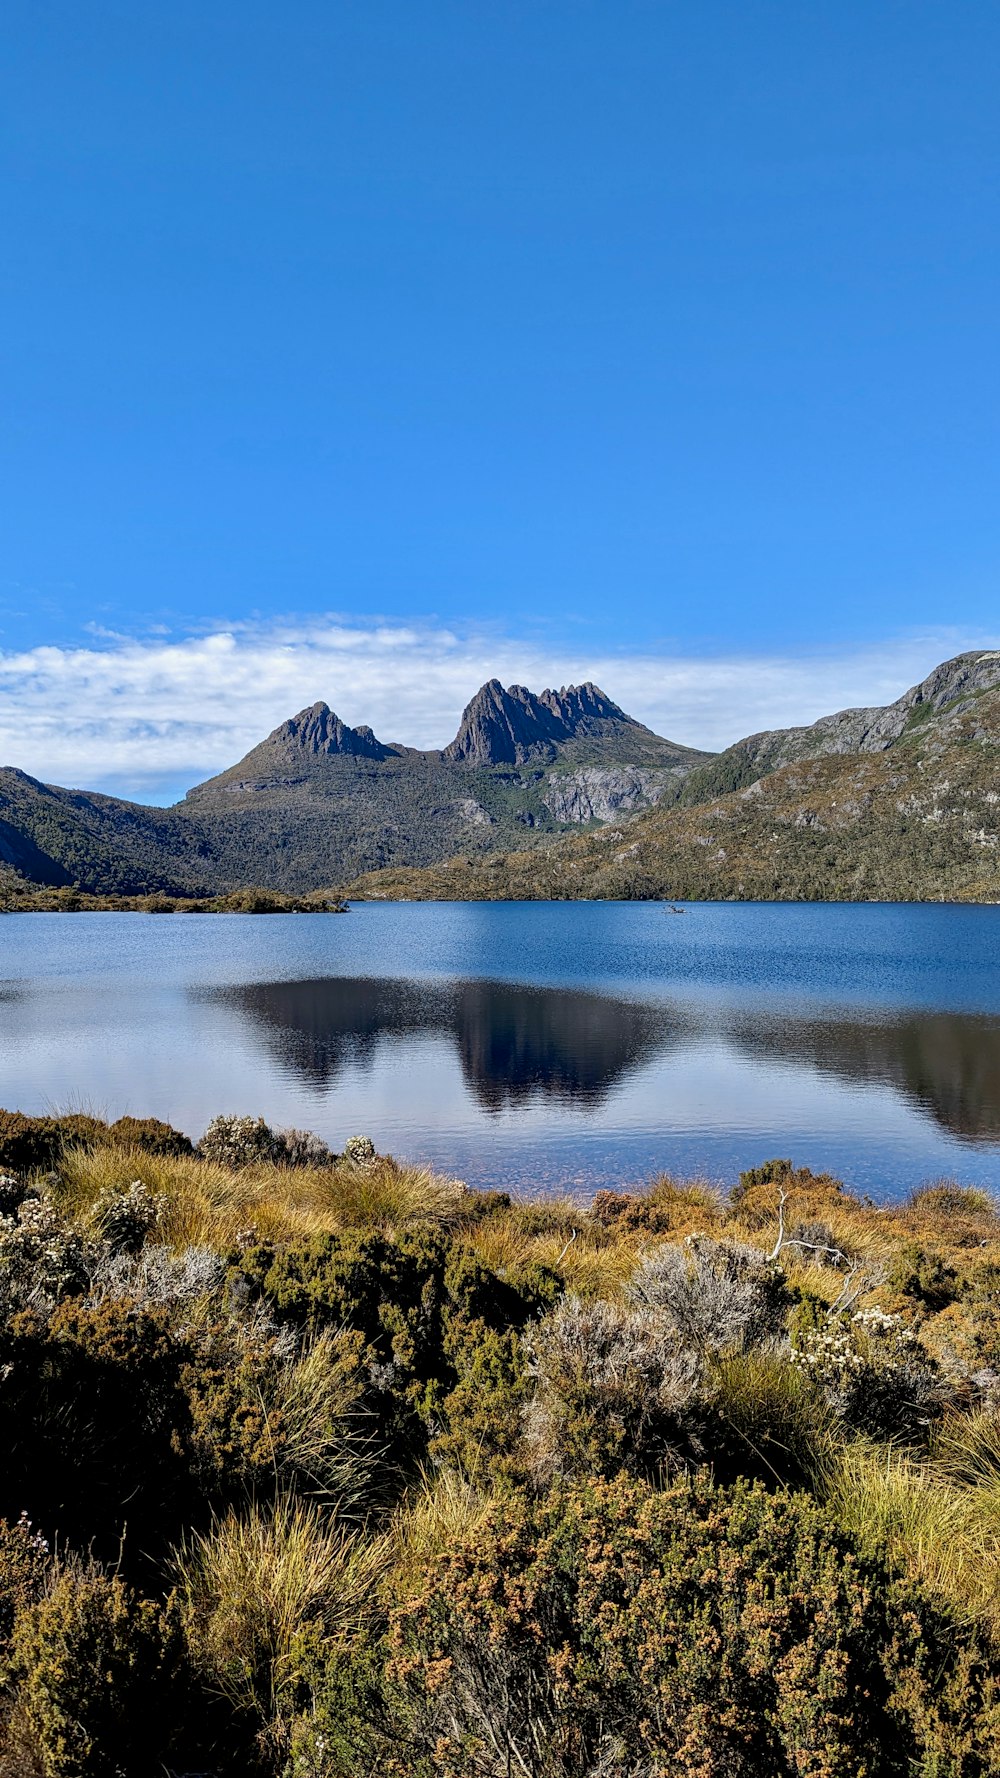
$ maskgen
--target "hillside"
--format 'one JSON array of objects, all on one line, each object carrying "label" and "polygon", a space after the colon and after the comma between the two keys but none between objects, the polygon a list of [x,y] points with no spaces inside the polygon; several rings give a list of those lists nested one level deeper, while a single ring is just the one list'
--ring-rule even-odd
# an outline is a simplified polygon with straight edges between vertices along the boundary
[{"label": "hillside", "polygon": [[[928,899],[997,899],[1000,895],[1000,656],[959,656],[884,712],[848,712],[807,729],[754,738],[758,759],[794,751],[799,756],[735,790],[686,806],[660,807],[599,832],[562,839],[539,852],[459,858],[428,872],[401,871],[360,878],[348,887],[351,895],[423,898]],[[726,771],[749,776],[752,744],[745,741],[685,780],[684,805]]]},{"label": "hillside", "polygon": [[535,694],[520,686],[504,688],[493,679],[468,704],[453,742],[438,751],[380,742],[368,727],[351,728],[320,702],[285,722],[233,767],[195,788],[176,807],[161,809],[44,784],[15,769],[0,770],[0,862],[45,885],[77,884],[93,893],[210,895],[251,884],[299,895],[375,868],[433,864],[460,849],[484,853],[600,823],[678,796],[686,775],[711,757],[654,735],[591,684]]},{"label": "hillside", "polygon": [[1000,891],[996,808],[1000,790],[1000,652],[975,650],[945,663],[889,706],[841,711],[806,727],[762,732],[713,757],[655,735],[591,684],[538,694],[491,680],[471,699],[454,740],[440,750],[418,750],[347,725],[323,702],[288,719],[233,767],[196,787],[170,810],[47,785],[15,769],[0,770],[0,862],[34,883],[107,895],[219,896],[250,885],[295,896],[346,885],[355,896],[437,898],[713,897],[751,899],[995,899]]}]

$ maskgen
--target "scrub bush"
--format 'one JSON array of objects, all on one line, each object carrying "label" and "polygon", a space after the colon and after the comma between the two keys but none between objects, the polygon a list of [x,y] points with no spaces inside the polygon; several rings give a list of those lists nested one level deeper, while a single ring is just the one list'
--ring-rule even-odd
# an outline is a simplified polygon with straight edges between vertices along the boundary
[{"label": "scrub bush", "polygon": [[346,1328],[362,1336],[368,1377],[366,1403],[391,1454],[405,1462],[424,1457],[429,1430],[445,1429],[447,1399],[468,1373],[470,1345],[488,1332],[517,1333],[546,1308],[561,1287],[555,1274],[538,1265],[511,1279],[502,1279],[437,1228],[424,1224],[404,1229],[395,1241],[378,1234],[330,1234],[284,1249],[261,1244],[245,1251],[230,1271],[230,1289],[237,1301],[243,1295],[262,1301],[276,1321],[302,1331]]},{"label": "scrub bush", "polygon": [[922,1440],[947,1401],[947,1391],[943,1379],[900,1317],[875,1307],[831,1319],[817,1317],[814,1305],[802,1304],[797,1314],[790,1359],[825,1399],[837,1417],[854,1431],[876,1438]]},{"label": "scrub bush", "polygon": [[85,1289],[89,1275],[88,1256],[82,1237],[64,1217],[47,1194],[31,1188],[25,1191],[12,1214],[0,1216],[0,1320],[26,1308],[46,1311],[67,1296],[77,1295]]},{"label": "scrub bush", "polygon": [[525,1443],[531,1472],[542,1483],[556,1475],[615,1474],[621,1471],[653,1475],[674,1469],[700,1455],[698,1397],[704,1370],[697,1351],[682,1344],[666,1317],[598,1300],[589,1304],[569,1297],[526,1338],[533,1395],[525,1417]]},{"label": "scrub bush", "polygon": [[33,1527],[25,1512],[13,1524],[0,1519],[0,1673],[17,1615],[41,1597],[46,1585],[50,1565],[49,1542]]},{"label": "scrub bush", "polygon": [[933,1311],[947,1307],[960,1294],[960,1279],[956,1267],[948,1262],[941,1253],[927,1250],[917,1242],[906,1244],[895,1256],[889,1268],[887,1282],[892,1289]]},{"label": "scrub bush", "polygon": [[756,1248],[737,1243],[692,1237],[679,1246],[663,1244],[643,1258],[626,1290],[632,1302],[657,1310],[672,1326],[683,1341],[701,1352],[744,1348],[760,1344],[781,1332],[790,1300],[782,1271]]},{"label": "scrub bush", "polygon": [[76,1142],[83,1143],[93,1142],[106,1134],[108,1126],[101,1120],[80,1113],[63,1117],[35,1116],[0,1109],[0,1167],[19,1173],[50,1170],[57,1165],[64,1143]]},{"label": "scrub bush", "polygon": [[93,1308],[66,1301],[47,1318],[28,1311],[16,1316],[0,1342],[0,1423],[4,1431],[4,1461],[0,1474],[0,1513],[16,1516],[26,1500],[45,1532],[109,1560],[117,1558],[127,1532],[125,1558],[152,1556],[174,1532],[185,1501],[191,1414],[182,1374],[189,1348],[172,1333],[164,1310],[141,1311],[125,1303],[109,1302]]},{"label": "scrub bush", "polygon": [[152,1154],[176,1157],[194,1152],[188,1138],[168,1124],[154,1118],[138,1119],[127,1115],[110,1124],[96,1117],[80,1113],[57,1116],[32,1116],[0,1109],[0,1168],[8,1168],[17,1174],[57,1169],[63,1148],[70,1145],[91,1146],[99,1144],[138,1148]]},{"label": "scrub bush", "polygon": [[745,1482],[724,1490],[701,1478],[658,1493],[622,1478],[552,1492],[540,1501],[506,1497],[490,1510],[469,1541],[429,1559],[423,1580],[390,1611],[390,1680],[398,1689],[412,1751],[385,1766],[392,1773],[425,1772],[439,1778],[504,1778],[512,1770],[536,1778],[593,1778],[596,1771],[695,1778],[907,1778],[915,1772],[986,1778],[1000,1758],[1000,1700],[983,1649],[854,1547],[804,1495],[775,1496]]},{"label": "scrub bush", "polygon": [[374,1164],[377,1158],[377,1153],[374,1144],[369,1136],[355,1135],[348,1138],[344,1145],[343,1158],[350,1163],[357,1166],[366,1166]]},{"label": "scrub bush", "polygon": [[90,1209],[88,1220],[91,1227],[112,1257],[137,1254],[161,1220],[166,1206],[166,1198],[161,1194],[153,1194],[142,1181],[136,1180],[125,1191],[104,1191]]},{"label": "scrub bush", "polygon": [[244,1116],[219,1115],[211,1120],[197,1147],[197,1152],[203,1159],[236,1171],[253,1164],[274,1162],[278,1154],[278,1139],[263,1119]]},{"label": "scrub bush", "polygon": [[327,1144],[313,1132],[287,1128],[276,1132],[276,1158],[281,1164],[291,1167],[325,1167],[331,1165],[334,1158]]},{"label": "scrub bush", "polygon": [[179,1612],[173,1599],[164,1604],[136,1596],[118,1577],[110,1577],[93,1568],[69,1566],[58,1574],[45,1596],[21,1611],[14,1631],[11,1664],[19,1716],[34,1741],[45,1778],[117,1778],[162,1770],[181,1721],[190,1710],[189,1681]]},{"label": "scrub bush", "polygon": [[118,1119],[109,1126],[109,1137],[114,1144],[124,1147],[136,1147],[149,1154],[167,1157],[190,1156],[194,1151],[192,1141],[183,1133],[164,1121],[153,1118],[138,1118],[127,1115]]}]

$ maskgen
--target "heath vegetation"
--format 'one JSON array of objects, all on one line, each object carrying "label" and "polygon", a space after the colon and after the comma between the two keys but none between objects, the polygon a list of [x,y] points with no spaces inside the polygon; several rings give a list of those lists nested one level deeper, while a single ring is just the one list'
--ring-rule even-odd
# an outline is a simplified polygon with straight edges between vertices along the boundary
[{"label": "heath vegetation", "polygon": [[0,1124],[0,1767],[11,1778],[146,1778],[150,1773],[283,1778],[984,1778],[1000,1769],[1000,1215],[988,1195],[941,1181],[886,1209],[780,1159],[749,1170],[727,1200],[706,1183],[658,1179],[644,1192],[601,1192],[590,1207],[483,1192],[392,1161],[359,1136],[332,1150],[309,1132],[271,1130],[261,1119],[217,1117],[197,1145],[157,1120],[4,1114]]}]

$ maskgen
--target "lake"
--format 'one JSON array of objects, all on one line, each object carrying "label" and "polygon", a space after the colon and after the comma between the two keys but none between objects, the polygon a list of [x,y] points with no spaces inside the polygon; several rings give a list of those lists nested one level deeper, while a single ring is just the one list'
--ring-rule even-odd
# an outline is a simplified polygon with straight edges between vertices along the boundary
[{"label": "lake", "polygon": [[583,1195],[601,1186],[638,1184],[660,1170],[733,1182],[740,1170],[777,1154],[834,1174],[880,1200],[941,1174],[1000,1189],[1000,909],[952,906],[696,904],[675,915],[656,904],[619,903],[357,904],[347,916],[10,915],[0,918],[0,1105],[30,1111],[73,1109],[161,1116],[196,1136],[217,1111],[258,1113],[274,1124],[313,1128],[337,1148],[352,1133],[370,1133],[380,1150],[438,1167],[476,1184]]}]

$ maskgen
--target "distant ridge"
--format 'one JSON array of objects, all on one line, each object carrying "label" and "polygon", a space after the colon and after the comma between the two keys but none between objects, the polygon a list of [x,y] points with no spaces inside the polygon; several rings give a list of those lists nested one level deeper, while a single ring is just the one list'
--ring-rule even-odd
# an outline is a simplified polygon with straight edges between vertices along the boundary
[{"label": "distant ridge", "polygon": [[470,699],[453,742],[430,751],[382,741],[365,725],[351,727],[320,701],[282,723],[237,764],[192,789],[174,809],[161,809],[44,784],[17,769],[0,770],[0,862],[45,885],[75,884],[94,893],[214,895],[251,884],[295,894],[353,885],[355,893],[389,896],[856,898],[1000,897],[1000,650],[979,650],[957,655],[887,706],[840,711],[809,725],[753,734],[714,757],[661,737],[633,719],[592,682],[539,692],[491,679]]},{"label": "distant ridge", "polygon": [[191,789],[174,809],[164,810],[40,784],[21,773],[0,770],[0,857],[41,883],[75,883],[94,892],[141,894],[151,890],[208,895],[251,884],[297,893],[331,885],[374,867],[430,864],[463,849],[481,853],[544,840],[677,797],[686,774],[712,757],[652,734],[591,683],[540,693],[490,680],[469,702],[454,740],[444,748],[423,750],[380,740],[367,725],[349,726],[322,700],[284,721],[234,765]]}]

